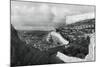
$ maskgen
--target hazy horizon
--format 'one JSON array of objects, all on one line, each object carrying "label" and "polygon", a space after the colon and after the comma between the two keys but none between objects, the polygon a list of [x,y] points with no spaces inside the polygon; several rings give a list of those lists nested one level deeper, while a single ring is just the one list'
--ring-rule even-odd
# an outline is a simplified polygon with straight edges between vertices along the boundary
[{"label": "hazy horizon", "polygon": [[66,24],[66,16],[70,16],[82,14],[89,13],[95,13],[95,7],[93,6],[74,5],[60,4],[47,3],[43,3],[25,2],[15,1],[11,1],[11,24],[16,28],[14,29],[21,30],[36,30],[34,29],[40,30],[44,30],[42,29],[48,30],[52,30],[58,25],[62,24]]}]

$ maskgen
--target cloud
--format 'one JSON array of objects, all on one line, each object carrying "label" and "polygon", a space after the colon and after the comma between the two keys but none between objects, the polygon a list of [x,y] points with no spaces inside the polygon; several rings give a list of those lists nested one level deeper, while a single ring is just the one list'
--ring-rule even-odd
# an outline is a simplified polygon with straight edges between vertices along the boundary
[{"label": "cloud", "polygon": [[42,29],[47,28],[47,29],[51,28],[52,29],[58,25],[59,26],[61,24],[66,23],[66,16],[68,16],[72,15],[85,13],[93,11],[92,12],[94,11],[94,7],[86,6],[80,6],[68,5],[58,4],[54,4],[38,3],[26,2],[12,1],[11,4],[11,22],[14,26],[15,28],[19,30],[22,29],[27,29],[25,30],[34,29]]}]

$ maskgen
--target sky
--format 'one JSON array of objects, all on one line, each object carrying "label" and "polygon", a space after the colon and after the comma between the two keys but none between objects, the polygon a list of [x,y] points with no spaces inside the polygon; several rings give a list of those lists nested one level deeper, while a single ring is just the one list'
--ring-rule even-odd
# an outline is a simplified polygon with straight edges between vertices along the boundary
[{"label": "sky", "polygon": [[58,25],[66,24],[66,16],[71,16],[83,14],[88,13],[95,13],[95,7],[93,6],[89,6],[77,5],[61,4],[46,3],[32,2],[16,1],[11,1],[11,24],[16,28],[14,29],[21,30],[51,30],[56,29],[54,28],[60,26]]}]

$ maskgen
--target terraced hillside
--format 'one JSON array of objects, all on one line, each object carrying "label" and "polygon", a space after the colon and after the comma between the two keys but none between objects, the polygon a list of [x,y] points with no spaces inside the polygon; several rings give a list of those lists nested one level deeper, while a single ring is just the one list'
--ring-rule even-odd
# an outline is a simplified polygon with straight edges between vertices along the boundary
[{"label": "terraced hillside", "polygon": [[60,32],[60,34],[65,35],[63,34],[68,35],[77,35],[90,34],[95,32],[95,19],[85,19],[87,20],[79,21],[80,22],[70,24],[57,28],[57,32]]},{"label": "terraced hillside", "polygon": [[57,31],[58,32],[67,40],[69,41],[69,47],[65,48],[67,49],[63,51],[65,52],[62,52],[69,56],[77,57],[82,58],[84,59],[87,54],[88,56],[89,51],[90,37],[91,34],[95,33],[95,19],[86,19],[86,20],[71,24],[58,28]]},{"label": "terraced hillside", "polygon": [[62,45],[53,41],[51,37],[50,40],[51,41],[47,41],[46,39],[48,35],[51,31],[30,31],[20,30],[22,31],[16,30],[14,29],[12,25],[11,29],[11,64],[12,66],[23,65],[31,65],[44,64],[61,63],[65,63],[57,57],[56,56],[58,51],[61,52],[67,56],[72,57],[76,57],[81,59],[85,59],[87,55],[88,55],[90,51],[89,52],[90,36],[88,36],[94,33],[95,33],[95,19],[89,19],[87,20],[81,21],[76,23],[60,27],[56,29],[56,33],[57,32],[65,39],[69,41],[69,43],[67,47],[65,43],[62,47]]}]

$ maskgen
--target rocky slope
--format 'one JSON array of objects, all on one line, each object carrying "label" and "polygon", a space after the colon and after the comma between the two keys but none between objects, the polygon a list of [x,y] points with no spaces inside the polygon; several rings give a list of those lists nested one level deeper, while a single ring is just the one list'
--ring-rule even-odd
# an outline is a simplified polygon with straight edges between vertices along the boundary
[{"label": "rocky slope", "polygon": [[[83,59],[84,60],[89,59],[87,58],[88,54],[90,58],[91,53],[90,48],[91,39],[90,35],[92,36],[91,34],[95,33],[95,25],[94,20],[96,19],[90,19],[92,20],[88,20],[80,21],[84,23],[78,23],[69,25],[61,27],[57,29],[56,28],[56,32],[59,32],[63,38],[69,41],[69,42],[68,46],[59,44],[55,42],[53,42],[52,38],[49,39],[52,39],[47,42],[46,39],[48,35],[51,32],[49,31],[23,31],[15,30],[13,26],[11,24],[11,65],[13,66],[32,65],[45,64],[64,63],[64,61],[60,60],[58,56],[57,58],[57,53],[58,51],[61,52],[70,58],[70,57]],[[93,42],[92,44],[94,44]],[[59,45],[61,46],[58,46]]]},{"label": "rocky slope", "polygon": [[18,35],[18,31],[14,29],[14,28],[11,24],[11,66],[18,66],[33,65],[48,64],[61,63],[65,63],[63,61],[56,57],[57,51],[58,51],[64,47],[58,47],[54,49],[51,49],[47,51],[40,51],[40,50],[36,48],[31,46],[31,45],[26,44],[24,41],[20,40],[19,36]]}]

